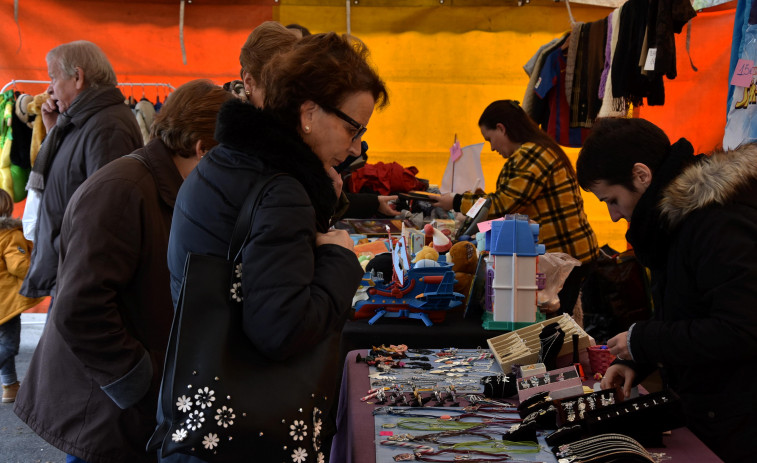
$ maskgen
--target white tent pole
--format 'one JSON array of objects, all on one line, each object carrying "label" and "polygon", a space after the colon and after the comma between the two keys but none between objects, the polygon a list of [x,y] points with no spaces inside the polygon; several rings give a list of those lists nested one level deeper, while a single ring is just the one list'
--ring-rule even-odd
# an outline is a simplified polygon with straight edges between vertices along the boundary
[{"label": "white tent pole", "polygon": [[346,0],[346,31],[348,35],[351,35],[351,0]]}]

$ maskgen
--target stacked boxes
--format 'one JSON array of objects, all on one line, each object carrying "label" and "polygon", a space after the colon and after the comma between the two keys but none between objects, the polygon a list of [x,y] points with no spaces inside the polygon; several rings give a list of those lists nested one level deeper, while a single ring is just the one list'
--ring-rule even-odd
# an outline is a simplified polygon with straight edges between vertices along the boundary
[{"label": "stacked boxes", "polygon": [[496,322],[536,323],[537,293],[538,289],[536,279],[538,255],[545,254],[545,245],[537,244],[540,225],[528,222],[528,217],[524,215],[507,215],[503,221],[492,221],[490,245],[490,254],[493,258],[494,276],[492,284],[493,296],[492,319]]}]

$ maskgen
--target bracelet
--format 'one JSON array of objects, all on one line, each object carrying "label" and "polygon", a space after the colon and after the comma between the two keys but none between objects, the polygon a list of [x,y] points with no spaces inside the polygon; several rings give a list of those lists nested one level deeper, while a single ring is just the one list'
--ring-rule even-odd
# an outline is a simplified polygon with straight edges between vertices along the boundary
[{"label": "bracelet", "polygon": [[467,429],[480,426],[480,423],[462,422],[458,421],[442,420],[437,417],[431,418],[407,418],[399,420],[397,424],[399,428],[411,430],[421,430],[436,431],[434,430],[444,431],[452,429]]}]

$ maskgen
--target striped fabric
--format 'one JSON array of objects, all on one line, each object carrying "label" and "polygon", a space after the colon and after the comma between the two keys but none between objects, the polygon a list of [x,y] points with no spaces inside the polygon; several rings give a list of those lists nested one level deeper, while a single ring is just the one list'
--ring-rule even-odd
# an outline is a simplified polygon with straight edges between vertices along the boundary
[{"label": "striped fabric", "polygon": [[[547,252],[564,252],[585,263],[597,258],[598,252],[597,239],[589,223],[583,208],[583,202],[576,179],[562,166],[558,157],[550,151],[532,143],[525,143],[507,159],[498,177],[496,192],[487,195],[493,200],[489,212],[489,219],[499,218],[507,214],[524,214],[540,225],[539,242],[545,245]],[[461,212],[466,213],[481,195],[468,192],[463,195],[460,208]]]}]

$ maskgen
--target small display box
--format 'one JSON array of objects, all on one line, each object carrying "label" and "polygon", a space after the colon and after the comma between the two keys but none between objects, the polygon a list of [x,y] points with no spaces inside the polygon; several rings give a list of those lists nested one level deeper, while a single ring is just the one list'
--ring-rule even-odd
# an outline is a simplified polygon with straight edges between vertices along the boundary
[{"label": "small display box", "polygon": [[583,394],[583,390],[582,381],[575,367],[570,366],[518,379],[517,383],[519,400],[522,402],[535,394],[546,391],[550,392],[550,398],[557,399],[575,396]]},{"label": "small display box", "polygon": [[546,366],[542,363],[534,363],[536,364],[522,365],[520,368],[520,377],[527,377],[535,375],[540,374],[546,373]]}]

